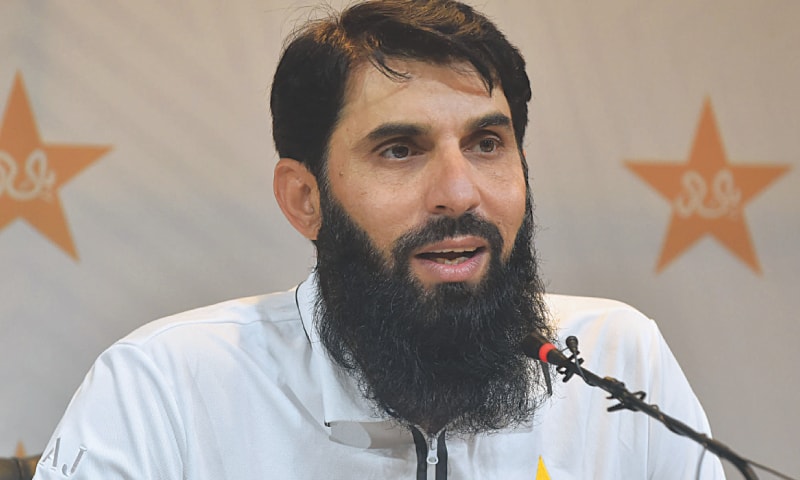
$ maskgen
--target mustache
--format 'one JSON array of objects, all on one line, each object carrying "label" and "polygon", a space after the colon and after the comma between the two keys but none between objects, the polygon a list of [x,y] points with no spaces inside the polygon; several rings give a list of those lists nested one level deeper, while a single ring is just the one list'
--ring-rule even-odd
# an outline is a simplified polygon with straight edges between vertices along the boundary
[{"label": "mustache", "polygon": [[405,263],[409,261],[411,252],[428,244],[459,236],[474,236],[482,238],[488,242],[492,255],[497,258],[502,251],[504,243],[502,236],[497,226],[485,219],[471,212],[468,212],[458,217],[440,217],[432,219],[424,224],[400,236],[394,243],[392,250],[393,257],[400,263]]}]

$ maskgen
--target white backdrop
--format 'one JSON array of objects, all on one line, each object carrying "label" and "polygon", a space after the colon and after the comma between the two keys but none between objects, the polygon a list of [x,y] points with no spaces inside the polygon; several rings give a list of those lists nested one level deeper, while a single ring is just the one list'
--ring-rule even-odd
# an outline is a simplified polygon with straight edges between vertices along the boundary
[{"label": "white backdrop", "polygon": [[[1,0],[0,21],[0,161],[0,455],[40,452],[92,360],[108,345],[140,324],[164,315],[229,298],[288,288],[304,278],[314,261],[312,247],[291,229],[274,204],[271,189],[274,155],[267,104],[269,85],[284,36],[313,10],[306,3],[274,0]],[[549,291],[624,299],[656,319],[707,410],[716,436],[745,456],[800,477],[800,430],[798,373],[800,238],[800,29],[800,4],[794,1],[684,0],[667,2],[554,0],[483,0],[474,4],[492,16],[526,55],[534,90],[527,147],[539,227],[538,246]],[[748,188],[768,166],[789,168],[754,195],[729,204],[742,231],[712,237],[709,217],[670,228],[675,203],[627,166],[626,162],[665,163],[682,174],[710,164],[713,154],[702,149],[688,165],[705,101],[710,103],[719,137],[704,131],[700,144],[721,143],[729,172],[744,164],[759,167],[735,176],[728,194]],[[665,241],[683,238],[692,223],[700,238],[656,270]],[[23,145],[38,145],[48,163],[26,174],[24,154],[13,153]],[[749,240],[758,268],[739,257]],[[705,206],[736,196],[708,196]]]}]

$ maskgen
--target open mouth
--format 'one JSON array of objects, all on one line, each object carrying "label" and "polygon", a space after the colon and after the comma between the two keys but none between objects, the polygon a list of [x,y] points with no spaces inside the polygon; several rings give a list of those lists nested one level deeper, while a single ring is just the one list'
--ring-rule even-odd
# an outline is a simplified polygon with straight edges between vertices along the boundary
[{"label": "open mouth", "polygon": [[472,258],[476,255],[485,250],[485,247],[479,247],[475,248],[453,248],[429,251],[416,255],[417,258],[434,262],[439,264],[450,265],[457,265],[465,262]]}]

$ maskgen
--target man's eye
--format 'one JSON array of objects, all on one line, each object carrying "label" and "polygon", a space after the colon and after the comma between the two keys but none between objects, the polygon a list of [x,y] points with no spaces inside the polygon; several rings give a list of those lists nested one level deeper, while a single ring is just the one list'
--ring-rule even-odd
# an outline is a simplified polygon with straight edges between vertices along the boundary
[{"label": "man's eye", "polygon": [[497,150],[499,146],[499,142],[493,138],[484,138],[479,141],[477,146],[481,153],[492,153]]},{"label": "man's eye", "polygon": [[401,144],[397,144],[389,147],[381,152],[381,156],[392,159],[403,159],[408,157],[411,153],[411,149],[406,145]]}]

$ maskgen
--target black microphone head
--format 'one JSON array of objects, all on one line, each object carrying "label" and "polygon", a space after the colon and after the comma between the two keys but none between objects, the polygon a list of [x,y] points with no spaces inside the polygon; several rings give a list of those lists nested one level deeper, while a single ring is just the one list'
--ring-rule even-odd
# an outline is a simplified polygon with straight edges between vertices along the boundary
[{"label": "black microphone head", "polygon": [[535,331],[528,334],[520,343],[520,348],[525,355],[538,360],[544,363],[548,363],[560,366],[569,364],[569,360],[558,350],[558,348],[538,332]]},{"label": "black microphone head", "polygon": [[543,346],[550,343],[546,338],[539,333],[534,331],[524,337],[520,345],[522,352],[527,356],[536,359],[540,359],[539,354],[540,351]]}]

